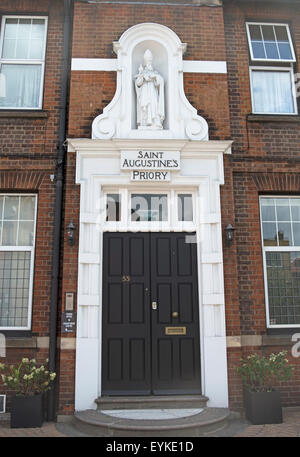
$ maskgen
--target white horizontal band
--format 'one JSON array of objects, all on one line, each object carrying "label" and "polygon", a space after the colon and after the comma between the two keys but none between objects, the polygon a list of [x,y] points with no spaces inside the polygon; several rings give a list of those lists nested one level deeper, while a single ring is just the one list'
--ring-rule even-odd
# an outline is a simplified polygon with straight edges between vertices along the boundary
[{"label": "white horizontal band", "polygon": [[[100,59],[84,58],[72,58],[72,71],[117,71],[117,59],[106,59],[98,58]],[[225,61],[202,61],[183,61],[183,72],[202,73],[206,73],[227,74],[227,65]]]},{"label": "white horizontal band", "polygon": [[192,61],[185,60],[187,61],[183,61],[183,71],[189,73],[207,73],[226,74],[227,72],[227,63],[224,61],[200,61],[202,60],[196,61]]}]

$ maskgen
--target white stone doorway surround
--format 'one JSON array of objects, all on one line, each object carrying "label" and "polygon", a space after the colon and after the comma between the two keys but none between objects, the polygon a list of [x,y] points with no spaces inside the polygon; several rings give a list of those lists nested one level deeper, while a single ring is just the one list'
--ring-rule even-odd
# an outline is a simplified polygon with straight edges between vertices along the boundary
[{"label": "white stone doorway surround", "polygon": [[[228,395],[225,314],[220,197],[220,186],[224,184],[223,161],[223,154],[231,152],[231,141],[210,141],[163,139],[112,139],[108,140],[86,139],[69,139],[68,143],[69,151],[76,152],[77,156],[76,183],[80,185],[80,218],[79,241],[77,317],[75,407],[76,411],[96,408],[95,399],[101,395],[101,354],[102,276],[102,235],[104,230],[108,230],[104,215],[103,193],[108,189],[126,188],[129,192],[133,187],[141,192],[154,190],[175,192],[185,190],[194,192],[197,197],[195,211],[195,228],[197,235],[200,330],[200,339],[202,394],[209,398],[208,407],[228,407]],[[181,171],[171,172],[171,181],[163,183],[136,183],[131,181],[129,172],[120,171],[120,151],[141,150],[180,151],[181,161]],[[175,228],[170,226],[166,230],[171,232]],[[124,226],[120,231],[125,231],[129,228]]]}]

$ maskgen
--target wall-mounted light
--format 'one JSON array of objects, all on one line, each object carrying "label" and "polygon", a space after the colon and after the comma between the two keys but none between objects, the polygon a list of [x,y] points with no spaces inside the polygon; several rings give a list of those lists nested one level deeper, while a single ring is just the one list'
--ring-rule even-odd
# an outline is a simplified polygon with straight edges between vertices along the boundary
[{"label": "wall-mounted light", "polygon": [[226,246],[230,247],[232,244],[234,240],[234,230],[235,230],[231,224],[228,224],[226,228],[225,229],[225,236]]},{"label": "wall-mounted light", "polygon": [[70,221],[69,225],[67,227],[67,240],[69,245],[72,246],[75,244],[75,227],[72,221]]}]

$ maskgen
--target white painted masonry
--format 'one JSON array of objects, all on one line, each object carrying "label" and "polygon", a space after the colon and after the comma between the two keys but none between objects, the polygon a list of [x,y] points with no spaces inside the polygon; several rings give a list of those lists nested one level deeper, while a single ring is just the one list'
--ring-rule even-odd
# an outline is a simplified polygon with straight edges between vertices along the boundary
[{"label": "white painted masonry", "polygon": [[[132,150],[136,145],[136,140],[107,140],[69,139],[69,151],[77,152],[77,168],[76,181],[81,187],[80,212],[78,289],[76,364],[76,387],[75,406],[76,410],[95,408],[94,400],[101,395],[101,360],[102,270],[102,235],[104,230],[112,229],[105,224],[104,203],[104,194],[107,189],[123,189],[143,192],[151,190],[159,191],[194,190],[197,196],[196,215],[194,228],[197,232],[200,322],[200,341],[203,393],[209,397],[209,406],[228,407],[227,367],[225,321],[225,309],[223,277],[222,240],[220,202],[220,185],[224,184],[223,167],[223,153],[231,153],[231,142],[213,141],[167,140],[139,140],[139,146],[146,150],[150,148],[168,151],[181,151],[181,172],[172,172],[171,182],[161,183],[146,183],[132,183],[129,172],[120,170],[120,152],[126,150]],[[130,229],[125,223],[119,230],[124,231]],[[163,229],[168,231],[176,229],[169,226]],[[140,228],[149,231],[148,227]],[[153,230],[158,230],[154,225]]]},{"label": "white painted masonry", "polygon": [[[197,110],[191,105],[185,95],[183,80],[183,62],[182,58],[187,46],[186,43],[182,43],[178,36],[169,28],[160,24],[152,23],[136,24],[123,33],[118,42],[113,42],[114,50],[117,54],[117,85],[114,97],[110,103],[104,108],[103,113],[95,118],[92,125],[92,139],[131,138],[141,139],[145,138],[170,139],[183,139],[208,140],[208,126],[206,120],[197,114]],[[138,72],[139,66],[147,49],[151,51],[153,58],[153,67],[163,78],[166,84],[165,97],[165,108],[166,116],[162,130],[137,130],[136,105],[136,96],[133,83],[135,76]]]},{"label": "white painted masonry", "polygon": [[[117,71],[117,59],[93,58],[73,58],[71,68],[72,71]],[[188,73],[204,73],[227,74],[227,65],[226,61],[209,61],[183,60],[183,72]]]},{"label": "white painted masonry", "polygon": [[[186,46],[173,31],[159,24],[147,23],[133,26],[124,33],[114,47],[117,54],[117,89],[113,100],[93,122],[91,139],[68,139],[68,151],[76,153],[76,183],[80,185],[80,219],[77,312],[75,407],[77,411],[96,408],[95,399],[101,395],[102,339],[102,243],[104,231],[191,231],[195,232],[197,245],[200,341],[202,393],[209,398],[208,407],[228,407],[228,394],[224,291],[220,197],[220,186],[224,184],[223,154],[231,154],[231,141],[208,141],[208,125],[186,99],[183,86],[184,65],[190,72],[206,66],[191,62],[185,64],[182,59]],[[167,82],[166,105],[167,115],[163,130],[157,131],[138,130],[135,117],[136,103],[133,88],[133,77],[136,73],[142,56],[146,49],[150,49],[154,57],[154,66]],[[121,170],[121,153],[126,155],[130,151],[161,151],[167,155],[180,154],[180,170],[169,170],[169,180],[164,182],[131,181],[132,170]],[[130,192],[147,193],[167,193],[169,203],[169,218],[162,223],[149,222],[141,223],[130,221]],[[180,225],[176,219],[176,196],[178,192],[192,193],[194,206],[194,220]],[[106,222],[106,193],[119,193],[122,198],[120,222]],[[92,59],[89,69],[112,68],[112,59]],[[86,68],[86,59],[74,59],[72,70]],[[227,66],[222,63],[207,64],[206,68],[225,72]]]}]

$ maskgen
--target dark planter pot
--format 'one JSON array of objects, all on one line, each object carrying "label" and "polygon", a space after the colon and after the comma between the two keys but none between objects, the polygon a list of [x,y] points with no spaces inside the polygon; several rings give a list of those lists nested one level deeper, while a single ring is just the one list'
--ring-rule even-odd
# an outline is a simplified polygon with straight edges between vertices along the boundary
[{"label": "dark planter pot", "polygon": [[42,393],[37,395],[29,396],[15,396],[12,398],[11,409],[11,428],[20,428],[41,427],[43,422],[43,397]]},{"label": "dark planter pot", "polygon": [[282,423],[282,410],[281,403],[280,392],[275,390],[268,392],[253,392],[244,390],[244,399],[246,418],[253,424],[257,425]]}]

